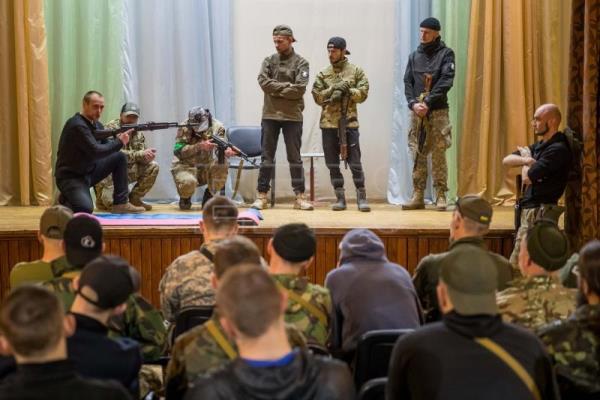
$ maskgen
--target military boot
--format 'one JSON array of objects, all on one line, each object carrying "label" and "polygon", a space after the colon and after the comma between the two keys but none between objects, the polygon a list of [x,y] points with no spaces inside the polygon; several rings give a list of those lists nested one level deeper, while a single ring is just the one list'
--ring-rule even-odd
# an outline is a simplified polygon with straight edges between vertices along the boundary
[{"label": "military boot", "polygon": [[267,193],[263,193],[259,192],[256,199],[252,205],[250,207],[258,210],[262,210],[268,208],[269,208],[269,204],[268,200]]},{"label": "military boot", "polygon": [[333,211],[337,211],[346,210],[347,206],[346,204],[345,193],[343,188],[336,188],[335,191],[336,199],[337,199],[336,203],[332,204],[331,208]]},{"label": "military boot", "polygon": [[204,208],[204,206],[213,196],[210,190],[207,188],[204,193],[202,201],[202,208]]},{"label": "military boot", "polygon": [[439,196],[438,194],[436,201],[436,205],[435,209],[439,211],[446,211],[447,207],[447,202],[445,194],[440,194]]},{"label": "military boot", "polygon": [[128,214],[130,213],[134,214],[141,213],[145,211],[143,207],[137,207],[132,204],[128,202],[129,203],[119,204],[113,204],[111,213],[116,214]]},{"label": "military boot", "polygon": [[129,200],[131,204],[138,207],[142,207],[147,211],[148,211],[152,210],[152,205],[149,204],[144,202],[139,196],[130,196]]},{"label": "military boot", "polygon": [[185,198],[181,197],[179,201],[179,206],[180,210],[190,210],[192,205],[191,198]]},{"label": "military boot", "polygon": [[403,204],[402,206],[402,210],[410,210],[423,209],[425,208],[424,199],[424,191],[416,189],[415,190],[411,199],[408,204]]},{"label": "military boot", "polygon": [[313,210],[314,208],[312,204],[308,201],[307,201],[304,193],[300,193],[296,194],[296,197],[294,205],[294,209],[307,210]]},{"label": "military boot", "polygon": [[362,212],[370,212],[371,210],[370,206],[369,206],[367,201],[366,190],[363,188],[359,189],[357,189],[357,200],[358,210]]}]

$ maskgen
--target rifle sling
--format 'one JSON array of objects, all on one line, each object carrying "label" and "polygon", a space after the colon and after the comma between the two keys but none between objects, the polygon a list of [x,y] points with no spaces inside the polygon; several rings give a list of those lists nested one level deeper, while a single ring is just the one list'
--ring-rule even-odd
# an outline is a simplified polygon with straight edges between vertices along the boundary
[{"label": "rifle sling", "polygon": [[225,352],[229,359],[232,360],[237,357],[237,352],[233,348],[229,342],[215,324],[213,320],[208,320],[205,325],[209,333],[217,343],[221,349]]},{"label": "rifle sling", "polygon": [[320,310],[315,306],[303,298],[298,294],[292,290],[286,289],[280,282],[276,282],[277,286],[284,292],[286,293],[291,300],[297,303],[307,310],[311,314],[319,320],[323,325],[327,325],[327,316]]}]

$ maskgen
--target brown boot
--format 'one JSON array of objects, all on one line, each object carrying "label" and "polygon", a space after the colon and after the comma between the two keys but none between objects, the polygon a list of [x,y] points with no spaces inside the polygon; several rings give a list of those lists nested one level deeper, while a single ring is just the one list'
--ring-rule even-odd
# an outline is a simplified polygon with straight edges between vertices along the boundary
[{"label": "brown boot", "polygon": [[424,192],[421,190],[415,189],[414,193],[409,203],[405,204],[402,205],[402,210],[412,210],[423,209],[425,208],[424,199]]},{"label": "brown boot", "polygon": [[148,211],[152,210],[152,205],[149,204],[144,202],[140,197],[134,196],[130,196],[130,198],[129,200],[131,204],[137,207],[141,207]]},{"label": "brown boot", "polygon": [[439,195],[438,194],[436,201],[436,210],[441,211],[446,211],[447,207],[447,203],[446,196],[443,194]]},{"label": "brown boot", "polygon": [[119,204],[113,204],[112,209],[112,213],[115,214],[127,214],[131,213],[133,214],[142,213],[145,211],[143,207],[137,207],[128,202],[129,203]]}]

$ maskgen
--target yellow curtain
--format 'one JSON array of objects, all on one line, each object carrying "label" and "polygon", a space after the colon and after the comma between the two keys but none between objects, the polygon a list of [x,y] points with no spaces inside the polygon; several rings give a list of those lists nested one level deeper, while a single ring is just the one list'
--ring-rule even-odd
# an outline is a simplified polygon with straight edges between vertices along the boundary
[{"label": "yellow curtain", "polygon": [[532,143],[534,139],[530,121],[536,107],[544,103],[556,103],[565,112],[566,103],[569,44],[570,0],[472,0],[471,10],[465,96],[465,104],[462,121],[458,178],[459,194],[476,193],[499,203],[513,198],[515,176],[519,171],[506,171],[502,165],[502,158],[518,146]]},{"label": "yellow curtain", "polygon": [[48,70],[43,0],[9,0],[0,2],[0,141],[2,149],[0,160],[0,205],[46,205],[50,202],[52,190],[51,143],[50,126]]}]

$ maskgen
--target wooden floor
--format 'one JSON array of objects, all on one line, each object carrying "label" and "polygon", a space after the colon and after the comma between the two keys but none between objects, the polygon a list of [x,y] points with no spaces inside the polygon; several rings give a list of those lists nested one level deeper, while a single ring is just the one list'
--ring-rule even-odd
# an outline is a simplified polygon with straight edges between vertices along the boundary
[{"label": "wooden floor", "polygon": [[[278,204],[276,208],[263,211],[264,221],[257,227],[243,227],[240,233],[251,238],[266,256],[266,246],[275,228],[283,224],[293,222],[303,222],[315,229],[317,240],[317,250],[314,263],[307,269],[306,274],[312,282],[323,283],[326,273],[336,267],[340,240],[348,230],[359,227],[372,229],[383,239],[389,259],[400,264],[413,272],[420,259],[428,254],[446,251],[448,244],[448,227],[452,213],[432,210],[402,211],[400,207],[387,204],[372,204],[372,213],[361,213],[354,209],[341,212],[330,211],[327,204],[320,205],[313,211],[296,211],[288,204]],[[159,304],[158,284],[166,268],[176,257],[200,246],[202,238],[197,226],[136,226],[132,227],[106,227],[105,232],[106,252],[122,255],[134,266],[140,270],[142,277],[142,294],[155,304]],[[0,296],[9,290],[8,278],[10,270],[17,262],[38,259],[41,254],[41,249],[35,237],[43,207],[0,207]],[[485,239],[490,249],[506,256],[510,254],[513,244],[513,209],[508,207],[495,208],[490,232]],[[181,213],[175,205],[157,205],[152,212],[161,213]],[[190,212],[200,213],[200,209],[194,209]]]}]

